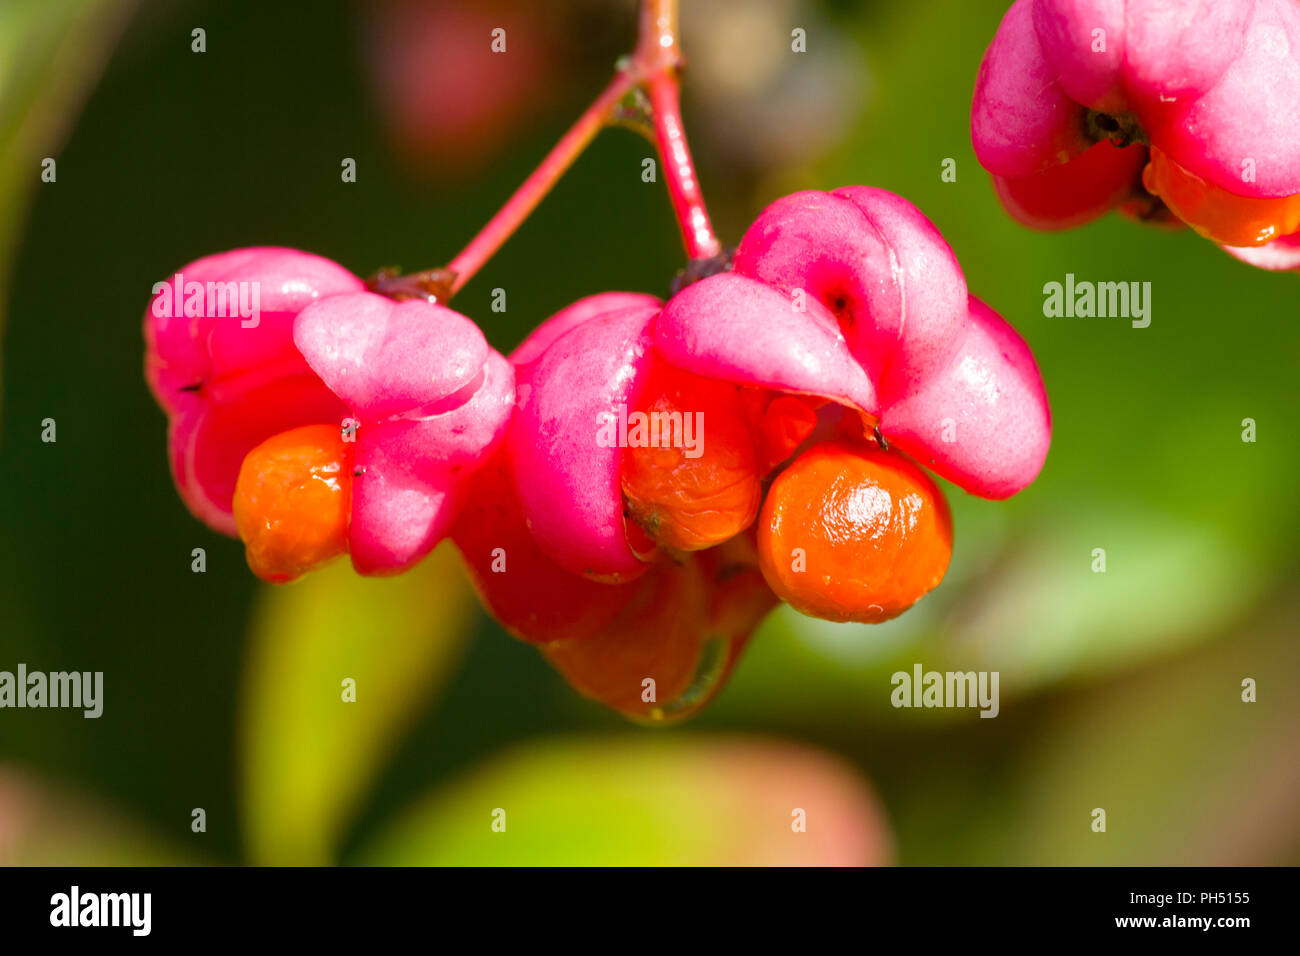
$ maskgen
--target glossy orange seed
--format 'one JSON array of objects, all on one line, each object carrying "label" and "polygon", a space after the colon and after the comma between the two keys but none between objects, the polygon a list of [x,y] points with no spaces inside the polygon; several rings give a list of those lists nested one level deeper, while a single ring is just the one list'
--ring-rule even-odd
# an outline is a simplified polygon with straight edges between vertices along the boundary
[{"label": "glossy orange seed", "polygon": [[351,443],[343,441],[338,424],[302,426],[276,435],[254,448],[244,459],[236,484],[233,507],[237,529],[246,546],[248,566],[258,576],[270,582],[285,583],[348,552],[348,531],[352,480]]},{"label": "glossy orange seed", "polygon": [[829,441],[812,446],[774,479],[758,521],[758,549],[761,570],[769,586],[782,599],[804,614],[834,621],[881,622],[902,613],[942,580],[952,552],[952,526],[947,502],[930,477],[909,458],[864,442]]},{"label": "glossy orange seed", "polygon": [[1143,173],[1143,183],[1148,191],[1161,197],[1170,210],[1200,234],[1216,242],[1232,246],[1257,246],[1300,230],[1300,194],[1275,198],[1257,198],[1237,195],[1206,182],[1171,159],[1157,148],[1151,147],[1151,160]]},{"label": "glossy orange seed", "polygon": [[[736,386],[661,368],[647,381],[636,409],[645,419],[629,416],[629,436],[622,463],[622,487],[628,515],[657,543],[673,550],[690,551],[708,548],[732,537],[753,523],[762,499],[755,443]],[[637,433],[636,423],[659,426],[654,432]]]}]

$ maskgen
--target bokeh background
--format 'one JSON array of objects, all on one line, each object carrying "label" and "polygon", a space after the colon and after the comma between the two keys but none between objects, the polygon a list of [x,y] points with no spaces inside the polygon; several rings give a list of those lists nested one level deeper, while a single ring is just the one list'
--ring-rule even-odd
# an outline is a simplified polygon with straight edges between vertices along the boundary
[{"label": "bokeh background", "polygon": [[[398,581],[363,582],[341,566],[279,591],[254,581],[237,542],[215,536],[187,514],[166,472],[164,419],[143,385],[140,323],[152,283],[207,252],[270,243],[312,249],[365,275],[386,264],[422,269],[446,262],[501,203],[598,89],[634,32],[628,1],[316,3],[6,0],[0,7],[0,305],[4,312],[0,468],[0,669],[104,671],[105,712],[0,710],[0,863],[514,863],[1293,864],[1300,861],[1297,434],[1300,278],[1251,270],[1190,233],[1153,231],[1114,216],[1065,234],[1032,234],[1005,216],[971,151],[967,112],[978,62],[1006,6],[999,1],[684,0],[685,116],[717,228],[732,243],[765,203],[790,190],[870,183],[908,196],[939,226],[959,256],[972,290],[1008,317],[1033,346],[1053,401],[1054,444],[1041,479],[1009,503],[980,502],[952,488],[957,547],[946,583],[902,619],[877,627],[827,625],[783,610],[766,621],[721,698],[684,727],[641,729],[573,694],[532,649],[509,638],[482,614],[446,550]],[[581,295],[612,288],[664,293],[682,258],[663,185],[640,181],[648,143],[627,130],[605,132],[535,215],[456,301],[504,352],[548,314]],[[973,710],[893,710],[889,674],[913,667],[1000,671],[1001,715],[981,721]],[[1079,279],[1152,282],[1152,323],[1043,317],[1043,283]],[[489,54],[488,31],[507,28],[507,55]],[[357,679],[357,704],[339,702],[341,678]],[[342,158],[357,159],[358,182],[340,182]],[[39,181],[44,156],[57,158],[57,182]],[[792,809],[807,811],[808,833],[791,833]],[[790,52],[793,28],[807,30],[807,53]],[[190,571],[194,547],[207,549],[207,573]],[[1242,679],[1258,681],[1258,702],[1241,702]],[[493,288],[507,289],[508,311],[490,311]],[[44,418],[57,420],[57,444],[40,441]],[[1107,833],[1092,832],[1092,809],[1106,809]],[[206,53],[192,53],[192,29],[206,30]],[[1106,549],[1107,572],[1093,573],[1093,548]],[[506,810],[507,832],[492,833],[493,810]],[[1257,441],[1242,442],[1244,418],[1256,420]]]}]

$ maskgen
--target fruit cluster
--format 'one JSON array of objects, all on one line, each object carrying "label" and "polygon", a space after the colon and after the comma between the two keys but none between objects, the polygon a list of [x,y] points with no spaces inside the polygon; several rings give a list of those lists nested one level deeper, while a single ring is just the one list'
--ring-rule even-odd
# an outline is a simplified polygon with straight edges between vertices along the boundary
[{"label": "fruit cluster", "polygon": [[[605,293],[579,301],[544,322],[505,360],[467,318],[441,305],[380,295],[341,267],[313,255],[282,249],[249,249],[208,257],[181,270],[188,281],[259,282],[263,309],[256,328],[194,308],[178,318],[146,312],[147,378],[170,419],[171,464],[183,499],[210,527],[242,537],[252,571],[269,581],[286,582],[347,552],[361,574],[400,573],[449,536],[460,549],[483,602],[511,633],[535,644],[577,689],[629,715],[659,720],[691,713],[719,688],[752,631],[778,600],[830,621],[879,622],[900,614],[942,580],[952,547],[951,519],[943,494],[921,466],[984,498],[1009,497],[1035,479],[1047,453],[1051,426],[1041,377],[1026,344],[994,311],[969,295],[957,259],[932,224],[914,206],[886,191],[852,186],[831,193],[799,192],[771,204],[746,232],[728,268],[689,283],[665,303],[645,294]],[[663,441],[628,438],[628,416],[664,425]],[[693,443],[679,440],[697,422]]]},{"label": "fruit cluster", "polygon": [[146,378],[168,417],[172,471],[181,494],[196,516],[218,531],[243,538],[252,571],[269,581],[286,582],[347,552],[362,574],[400,573],[429,553],[450,527],[469,476],[505,432],[515,395],[511,365],[488,345],[475,323],[451,309],[419,300],[400,301],[366,290],[364,282],[336,264],[306,252],[256,247],[205,257],[178,271],[189,288],[249,283],[260,289],[261,312],[254,327],[216,312],[212,297],[186,297],[186,309],[157,308],[157,295],[145,316]]},{"label": "fruit cluster", "polygon": [[991,174],[1004,207],[1021,223],[1043,229],[1068,229],[1115,209],[1138,219],[1173,225],[1184,223],[1246,262],[1268,269],[1300,268],[1300,4],[1287,0],[1016,0],[1005,16],[982,62],[974,95],[971,124],[976,157]]}]

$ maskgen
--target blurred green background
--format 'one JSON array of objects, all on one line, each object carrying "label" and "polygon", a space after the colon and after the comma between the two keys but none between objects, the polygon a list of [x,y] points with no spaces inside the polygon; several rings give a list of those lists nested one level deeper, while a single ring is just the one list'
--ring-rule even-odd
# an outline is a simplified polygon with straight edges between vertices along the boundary
[{"label": "blurred green background", "polygon": [[[788,190],[868,183],[906,195],[938,225],[960,258],[971,289],[1005,315],[1034,347],[1053,404],[1054,444],[1041,479],[1009,503],[980,502],[950,488],[958,543],[946,583],[909,614],[882,627],[826,625],[782,610],[767,620],[720,699],[687,726],[647,731],[577,697],[532,649],[507,637],[479,611],[446,550],[401,580],[362,582],[342,566],[280,591],[259,584],[245,568],[240,544],[211,534],[185,511],[166,470],[164,419],[143,385],[140,322],[152,283],[197,256],[238,246],[276,244],[311,249],[365,275],[386,264],[422,269],[446,262],[501,203],[602,84],[615,57],[633,43],[629,2],[316,3],[308,14],[291,4],[11,0],[0,7],[0,260],[4,330],[0,454],[0,669],[104,671],[105,713],[0,709],[0,862],[163,862],[1220,864],[1300,862],[1297,443],[1300,279],[1251,270],[1190,233],[1157,232],[1113,216],[1068,234],[1032,234],[1005,216],[969,145],[968,110],[976,70],[1005,3],[684,0],[685,116],[718,230],[731,243],[765,204]],[[455,301],[504,352],[552,311],[589,292],[620,288],[664,293],[682,258],[663,186],[640,181],[646,141],[619,129],[603,134],[530,221]],[[1001,714],[890,708],[890,673],[912,668],[1000,671]],[[1070,272],[1083,280],[1152,282],[1152,323],[1043,317],[1043,285]],[[508,55],[491,58],[486,30],[507,28]],[[357,703],[340,703],[341,678],[357,680]],[[357,159],[357,183],[340,182],[342,158]],[[793,28],[807,30],[807,53],[790,52]],[[45,156],[57,158],[57,182],[39,180]],[[58,443],[41,442],[42,419],[56,419]],[[207,573],[190,571],[194,547],[207,549]],[[1258,702],[1241,702],[1242,679],[1258,681]],[[488,308],[495,287],[507,289],[508,312]],[[807,811],[807,834],[791,833],[793,809]],[[1106,549],[1107,573],[1092,573],[1093,548]],[[1096,807],[1107,810],[1107,833],[1090,829]],[[1257,442],[1241,441],[1243,418],[1257,422]],[[192,29],[206,30],[206,53],[192,52]],[[944,159],[956,160],[956,182],[940,179]]]}]

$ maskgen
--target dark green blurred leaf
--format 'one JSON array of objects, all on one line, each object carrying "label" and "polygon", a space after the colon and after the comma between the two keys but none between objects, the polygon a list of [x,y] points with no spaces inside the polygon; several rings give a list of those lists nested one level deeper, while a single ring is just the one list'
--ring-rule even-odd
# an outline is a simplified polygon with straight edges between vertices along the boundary
[{"label": "dark green blurred leaf", "polygon": [[[1188,658],[1136,673],[1087,698],[1067,699],[1029,735],[1023,754],[1001,783],[1001,797],[986,816],[969,823],[970,842],[958,862],[976,863],[994,859],[1025,865],[1287,865],[1300,844],[1300,773],[1295,742],[1300,731],[1300,663],[1294,623],[1300,612],[1292,598],[1237,634]],[[1258,699],[1252,704],[1242,700],[1242,679],[1255,679]],[[1106,833],[1092,832],[1092,809],[1106,810]]]}]

